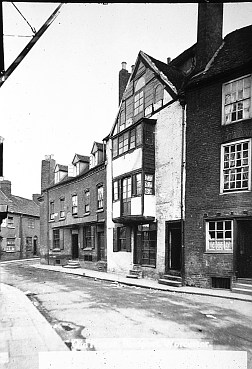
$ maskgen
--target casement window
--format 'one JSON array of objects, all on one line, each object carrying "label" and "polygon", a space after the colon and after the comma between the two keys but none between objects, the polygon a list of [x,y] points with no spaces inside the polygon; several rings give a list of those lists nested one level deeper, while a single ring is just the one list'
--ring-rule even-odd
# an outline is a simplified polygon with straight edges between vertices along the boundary
[{"label": "casement window", "polygon": [[90,211],[90,191],[88,190],[86,190],[84,196],[84,200],[85,204],[84,207],[85,213],[89,213]]},{"label": "casement window", "polygon": [[222,145],[221,154],[221,193],[236,191],[250,190],[251,188],[251,140],[242,140]]},{"label": "casement window", "polygon": [[206,252],[229,253],[233,253],[233,222],[230,220],[219,220],[215,221],[206,221]]},{"label": "casement window", "polygon": [[88,225],[83,228],[84,233],[83,242],[83,249],[88,248],[88,249],[96,247],[95,246],[95,226]]},{"label": "casement window", "polygon": [[130,198],[137,196],[140,196],[142,193],[142,174],[140,173],[135,173],[137,174],[133,174],[130,176],[119,180],[115,180],[113,183],[113,201],[118,201],[120,198],[120,189],[122,189],[122,196],[123,202],[127,202]]},{"label": "casement window", "polygon": [[146,195],[153,195],[154,193],[154,175],[152,174],[145,174],[144,189],[145,196]]},{"label": "casement window", "polygon": [[119,132],[120,132],[126,128],[126,106],[125,102],[122,102],[121,109],[119,117]]},{"label": "casement window", "polygon": [[15,252],[15,238],[7,238],[6,251],[7,252]]},{"label": "casement window", "polygon": [[113,154],[113,158],[124,153],[128,152],[128,151],[137,147],[142,144],[142,128],[140,124],[136,127],[131,129],[117,137],[113,139],[112,148]]},{"label": "casement window", "polygon": [[12,228],[14,228],[14,218],[12,216],[8,216],[7,221],[7,227]]},{"label": "casement window", "polygon": [[156,267],[156,256],[157,236],[157,231],[155,230],[143,230],[142,233],[142,251],[141,264],[144,265]]},{"label": "casement window", "polygon": [[251,110],[251,75],[250,75],[228,82],[223,85],[223,125],[243,120],[248,119],[252,117]]},{"label": "casement window", "polygon": [[124,227],[120,227],[114,228],[113,243],[113,251],[116,252],[120,251],[131,252],[131,229],[130,227],[122,226]]},{"label": "casement window", "polygon": [[35,220],[31,218],[29,218],[28,221],[28,228],[33,229],[35,228]]},{"label": "casement window", "polygon": [[54,201],[50,201],[49,208],[49,218],[50,220],[54,220]]},{"label": "casement window", "polygon": [[26,249],[27,251],[31,251],[32,249],[32,237],[26,237]]},{"label": "casement window", "polygon": [[78,199],[77,195],[72,195],[72,214],[74,215],[78,214]]},{"label": "casement window", "polygon": [[65,198],[60,198],[60,218],[64,218],[65,216]]},{"label": "casement window", "polygon": [[135,173],[132,177],[132,196],[140,196],[142,193],[142,174],[140,173],[136,174]]},{"label": "casement window", "polygon": [[60,247],[60,231],[59,229],[55,229],[54,231],[53,229],[53,249],[59,249]]},{"label": "casement window", "polygon": [[140,77],[135,83],[134,90],[135,93],[134,98],[134,116],[135,116],[144,110],[144,93],[143,89],[145,84],[145,80],[144,77]]},{"label": "casement window", "polygon": [[104,190],[103,186],[99,186],[98,188],[97,186],[97,208],[99,209],[103,209],[104,192]]},{"label": "casement window", "polygon": [[113,182],[113,201],[118,201],[119,199],[119,181],[117,180]]}]

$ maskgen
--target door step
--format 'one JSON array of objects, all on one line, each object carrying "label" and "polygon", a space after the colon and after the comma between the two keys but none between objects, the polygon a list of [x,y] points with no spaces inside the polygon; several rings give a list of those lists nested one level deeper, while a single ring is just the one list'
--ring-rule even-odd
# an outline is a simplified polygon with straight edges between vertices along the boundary
[{"label": "door step", "polygon": [[133,266],[133,270],[132,268],[129,272],[130,273],[126,275],[126,278],[131,278],[135,279],[142,278],[143,274],[143,273],[140,267],[138,266]]},{"label": "door step", "polygon": [[167,275],[162,275],[164,276],[157,281],[159,282],[157,283],[162,284],[175,287],[182,287],[182,278],[180,276],[176,275],[171,275],[165,274]]},{"label": "door step", "polygon": [[73,269],[80,268],[81,266],[79,260],[69,260],[67,264],[62,267],[66,268],[70,268]]},{"label": "door step", "polygon": [[243,294],[252,295],[252,279],[244,278],[238,278],[236,282],[232,284],[232,292]]}]

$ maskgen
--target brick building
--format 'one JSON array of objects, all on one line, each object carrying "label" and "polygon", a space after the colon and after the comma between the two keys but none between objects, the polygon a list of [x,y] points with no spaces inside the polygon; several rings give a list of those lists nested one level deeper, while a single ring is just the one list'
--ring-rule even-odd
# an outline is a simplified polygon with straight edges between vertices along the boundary
[{"label": "brick building", "polygon": [[55,160],[49,157],[42,161],[41,180],[41,239],[40,246],[41,262],[56,265],[66,265],[69,261],[76,260],[85,268],[106,270],[106,175],[105,152],[105,145],[100,143],[94,142],[90,157],[76,154],[75,155],[71,166],[56,164]]},{"label": "brick building", "polygon": [[0,207],[5,209],[6,212],[0,228],[0,259],[1,261],[17,259],[28,258],[38,255],[39,251],[40,226],[39,213],[39,204],[37,200],[38,195],[33,195],[33,200],[28,199],[18,196],[12,195],[11,190],[11,182],[0,176]]},{"label": "brick building", "polygon": [[196,68],[186,88],[187,117],[186,162],[185,238],[185,280],[186,284],[195,286],[228,288],[238,278],[252,278],[252,211],[251,180],[252,160],[251,156],[252,132],[252,108],[251,104],[252,78],[252,26],[236,30],[222,39],[223,4],[206,4],[199,4],[198,38],[196,52]]},{"label": "brick building", "polygon": [[122,63],[122,69],[119,74],[119,111],[109,136],[107,144],[107,156],[108,160],[107,175],[107,199],[108,219],[107,223],[108,265],[108,271],[125,274],[129,276],[139,275],[156,278],[168,272],[176,272],[180,274],[182,266],[181,251],[182,247],[181,232],[183,225],[184,190],[182,185],[184,174],[183,162],[184,140],[184,106],[179,97],[179,92],[186,77],[192,68],[193,62],[190,50],[171,62],[164,63],[155,59],[141,51],[138,56],[131,74],[126,70],[126,63]]}]

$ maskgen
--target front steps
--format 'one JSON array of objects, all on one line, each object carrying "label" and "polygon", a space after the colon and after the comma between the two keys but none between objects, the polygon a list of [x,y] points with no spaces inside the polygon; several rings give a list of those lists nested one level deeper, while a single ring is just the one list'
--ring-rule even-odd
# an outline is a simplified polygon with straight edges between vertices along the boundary
[{"label": "front steps", "polygon": [[129,274],[126,275],[126,278],[130,278],[135,279],[141,278],[143,277],[143,273],[141,269],[142,268],[136,265],[135,265],[132,267],[134,268],[129,271]]},{"label": "front steps", "polygon": [[165,273],[158,281],[159,284],[162,284],[175,287],[182,287],[182,279],[180,275],[166,274]]},{"label": "front steps", "polygon": [[239,294],[243,294],[252,295],[252,279],[246,278],[237,278],[236,283],[235,281],[232,285],[232,292],[239,293]]},{"label": "front steps", "polygon": [[74,269],[79,268],[81,267],[80,263],[78,259],[74,260],[69,260],[67,264],[62,266],[62,267],[67,268],[69,268]]}]

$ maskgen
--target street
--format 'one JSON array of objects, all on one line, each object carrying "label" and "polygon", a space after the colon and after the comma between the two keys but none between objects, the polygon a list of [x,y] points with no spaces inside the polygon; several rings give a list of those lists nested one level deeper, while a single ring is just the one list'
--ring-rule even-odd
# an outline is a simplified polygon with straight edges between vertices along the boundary
[{"label": "street", "polygon": [[251,302],[247,302],[206,296],[191,295],[180,293],[165,292],[130,286],[57,272],[39,269],[32,267],[33,262],[26,261],[1,264],[1,282],[14,286],[27,294],[34,304],[47,319],[71,350],[104,350],[118,347],[128,349],[133,348],[164,348],[181,347],[197,349],[210,349],[240,351],[248,351],[248,368],[252,363],[252,313]]}]

